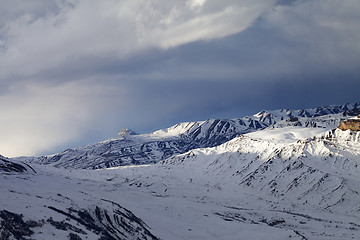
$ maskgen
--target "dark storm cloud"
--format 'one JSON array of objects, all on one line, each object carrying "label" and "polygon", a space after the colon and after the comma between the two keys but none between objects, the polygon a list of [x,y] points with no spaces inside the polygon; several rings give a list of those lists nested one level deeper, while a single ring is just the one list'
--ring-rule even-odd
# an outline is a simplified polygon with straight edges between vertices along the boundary
[{"label": "dark storm cloud", "polygon": [[138,132],[147,132],[170,126],[182,121],[203,120],[209,118],[234,118],[252,114],[265,109],[315,107],[321,105],[358,101],[360,53],[360,22],[359,15],[360,3],[356,1],[321,0],[295,1],[251,1],[181,0],[165,1],[161,0],[103,1],[44,1],[39,0],[26,7],[15,3],[4,7],[12,9],[9,14],[0,16],[0,63],[4,70],[0,74],[2,90],[0,94],[0,110],[7,113],[0,122],[1,130],[6,141],[0,142],[0,152],[15,154],[21,144],[21,154],[52,153],[66,147],[80,145],[115,137],[120,128],[131,128]]}]

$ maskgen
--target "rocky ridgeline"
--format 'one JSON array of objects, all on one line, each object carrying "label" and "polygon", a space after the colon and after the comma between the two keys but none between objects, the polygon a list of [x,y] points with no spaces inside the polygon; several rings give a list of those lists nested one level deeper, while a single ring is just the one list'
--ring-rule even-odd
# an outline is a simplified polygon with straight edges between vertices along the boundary
[{"label": "rocky ridgeline", "polygon": [[358,115],[357,118],[349,119],[341,123],[338,127],[339,129],[344,130],[360,131],[360,115]]}]

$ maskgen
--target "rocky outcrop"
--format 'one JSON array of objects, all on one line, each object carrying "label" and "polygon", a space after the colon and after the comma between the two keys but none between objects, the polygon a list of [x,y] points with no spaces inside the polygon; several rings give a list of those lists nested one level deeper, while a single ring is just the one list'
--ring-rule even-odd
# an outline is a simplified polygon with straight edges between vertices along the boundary
[{"label": "rocky outcrop", "polygon": [[130,129],[125,128],[121,130],[120,131],[118,134],[119,139],[120,138],[126,136],[133,135],[137,135],[137,133]]},{"label": "rocky outcrop", "polygon": [[355,131],[360,131],[360,115],[356,118],[358,119],[350,119],[341,123],[338,127],[339,129],[343,130],[347,130],[349,129]]},{"label": "rocky outcrop", "polygon": [[[32,167],[25,163],[19,162],[10,161],[10,160],[0,155],[0,173],[15,173],[30,172],[34,173],[36,172]],[[1,236],[0,239],[2,239]]]},{"label": "rocky outcrop", "polygon": [[[92,206],[87,209],[77,209],[73,206],[64,210],[57,207],[47,206],[47,208],[53,211],[52,216],[46,219],[35,219],[26,220],[28,216],[16,213],[6,210],[0,210],[0,240],[9,240],[14,239],[18,240],[33,239],[39,239],[35,236],[39,233],[39,229],[47,229],[44,231],[40,231],[41,234],[46,234],[46,232],[52,232],[52,239],[65,239],[61,236],[69,235],[67,239],[76,240],[87,239],[90,234],[97,237],[100,240],[159,240],[159,238],[152,234],[146,224],[129,210],[114,202],[102,199],[100,206]],[[37,198],[43,198],[39,196]]]}]

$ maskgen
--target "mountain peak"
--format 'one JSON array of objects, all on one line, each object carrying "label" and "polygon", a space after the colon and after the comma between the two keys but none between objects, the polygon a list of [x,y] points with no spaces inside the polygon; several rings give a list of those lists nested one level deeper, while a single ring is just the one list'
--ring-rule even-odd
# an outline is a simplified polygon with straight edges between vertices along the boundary
[{"label": "mountain peak", "polygon": [[127,128],[124,128],[120,130],[118,134],[118,137],[122,137],[132,135],[137,135],[137,133],[132,130]]}]

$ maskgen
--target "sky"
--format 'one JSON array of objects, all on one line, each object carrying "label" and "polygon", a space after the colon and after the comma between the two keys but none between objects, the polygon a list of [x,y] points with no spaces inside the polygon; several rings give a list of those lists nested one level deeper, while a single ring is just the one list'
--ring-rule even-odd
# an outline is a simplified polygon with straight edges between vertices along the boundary
[{"label": "sky", "polygon": [[147,133],[182,122],[220,118],[237,118],[255,114],[260,111],[286,108],[297,109],[346,103],[359,102],[360,78],[360,1],[356,0],[137,0],[0,0],[0,112],[0,154],[10,157],[19,156],[39,156],[116,137],[120,129],[129,128],[138,133]]}]

